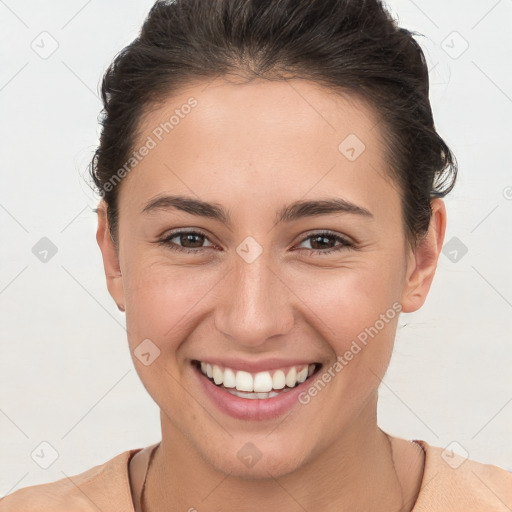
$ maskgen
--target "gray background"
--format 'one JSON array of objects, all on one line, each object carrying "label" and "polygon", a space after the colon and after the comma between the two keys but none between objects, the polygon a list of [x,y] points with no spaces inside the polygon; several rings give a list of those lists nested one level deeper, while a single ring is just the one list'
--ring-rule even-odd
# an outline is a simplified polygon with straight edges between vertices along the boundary
[{"label": "gray background", "polygon": [[[101,106],[98,96],[100,77],[115,54],[135,37],[152,1],[54,0],[50,2],[0,0],[0,106],[1,110],[0,265],[0,497],[24,486],[57,480],[89,469],[128,449],[146,446],[160,439],[158,409],[141,384],[130,359],[122,315],[107,292],[100,253],[95,240],[97,199],[83,179],[99,135],[97,119]],[[392,363],[380,389],[379,425],[391,434],[409,439],[423,439],[436,446],[449,446],[465,456],[512,470],[511,428],[512,424],[512,280],[511,251],[512,177],[511,173],[512,77],[510,68],[512,0],[446,1],[393,0],[387,3],[405,27],[426,34],[418,39],[426,52],[431,70],[431,99],[438,130],[459,159],[460,175],[456,188],[446,200],[449,218],[445,247],[428,301],[418,313],[402,315]],[[32,251],[44,236],[58,249],[43,262]]]}]

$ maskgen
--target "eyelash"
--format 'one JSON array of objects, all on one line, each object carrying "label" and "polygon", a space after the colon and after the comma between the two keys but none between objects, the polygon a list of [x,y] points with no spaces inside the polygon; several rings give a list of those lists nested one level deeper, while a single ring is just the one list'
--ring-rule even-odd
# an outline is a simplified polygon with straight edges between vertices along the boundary
[{"label": "eyelash", "polygon": [[[325,255],[345,249],[349,249],[355,247],[352,242],[345,238],[328,231],[324,231],[308,235],[308,236],[302,239],[300,243],[312,238],[325,236],[326,237],[330,237],[341,243],[339,246],[329,249],[324,250],[312,249],[305,249],[313,253],[311,254]],[[205,234],[199,231],[193,231],[184,230],[171,233],[163,239],[157,241],[158,244],[164,245],[170,249],[173,250],[184,253],[196,253],[206,247],[202,247],[194,249],[184,248],[170,241],[172,239],[179,235],[195,235],[208,238]]]}]

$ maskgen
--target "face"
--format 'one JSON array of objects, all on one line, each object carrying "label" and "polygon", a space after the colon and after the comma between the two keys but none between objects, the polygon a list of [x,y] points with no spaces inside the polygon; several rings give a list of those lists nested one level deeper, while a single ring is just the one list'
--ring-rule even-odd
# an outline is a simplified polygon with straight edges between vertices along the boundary
[{"label": "face", "polygon": [[[192,85],[145,116],[136,149],[150,148],[122,181],[119,192],[119,254],[115,255],[102,215],[99,220],[98,236],[112,297],[125,308],[130,349],[140,379],[161,410],[163,432],[183,441],[203,460],[222,472],[253,478],[284,475],[344,443],[356,439],[375,426],[377,388],[388,366],[400,310],[410,312],[421,306],[428,292],[444,231],[442,201],[434,201],[434,229],[414,253],[406,244],[399,194],[387,171],[381,127],[372,109],[355,97],[343,97],[308,81],[232,83],[220,80]],[[275,396],[261,394],[259,400],[234,395],[232,391],[256,384],[258,390],[281,387],[283,375],[287,385]],[[216,383],[201,373],[210,363]],[[302,381],[307,373],[314,373],[296,386],[293,367]]]}]

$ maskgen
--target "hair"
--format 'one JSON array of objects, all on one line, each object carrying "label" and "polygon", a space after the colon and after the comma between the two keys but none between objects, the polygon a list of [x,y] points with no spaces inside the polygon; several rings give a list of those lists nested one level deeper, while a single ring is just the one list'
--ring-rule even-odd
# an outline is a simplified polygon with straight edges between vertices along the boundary
[{"label": "hair", "polygon": [[429,98],[429,75],[424,53],[412,35],[422,35],[400,27],[380,0],[159,0],[152,6],[137,37],[117,54],[103,76],[101,92],[103,104],[100,141],[90,164],[90,175],[106,204],[110,234],[117,250],[118,246],[118,200],[121,171],[133,152],[144,115],[191,83],[222,77],[237,76],[247,79],[285,80],[291,78],[311,80],[343,95],[354,95],[368,103],[378,116],[386,149],[387,175],[399,190],[406,238],[414,248],[428,230],[432,213],[431,200],[436,197],[443,197],[452,190],[457,174],[457,160],[435,129]]}]

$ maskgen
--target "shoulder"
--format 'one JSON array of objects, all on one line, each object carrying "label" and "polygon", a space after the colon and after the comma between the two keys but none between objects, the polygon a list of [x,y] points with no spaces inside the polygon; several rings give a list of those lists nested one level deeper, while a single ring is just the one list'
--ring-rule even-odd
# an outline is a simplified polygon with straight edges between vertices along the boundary
[{"label": "shoulder", "polygon": [[421,487],[413,512],[456,511],[474,512],[478,511],[495,512],[508,511],[512,509],[512,473],[493,465],[481,463],[461,456],[443,448],[430,445],[424,441],[416,441],[425,450],[425,467]]},{"label": "shoulder", "polygon": [[119,510],[129,510],[133,508],[128,470],[128,464],[132,456],[142,449],[138,448],[126,451],[105,462],[77,475],[69,476],[54,482],[26,487],[18,490],[0,499],[0,512],[68,512],[71,504],[73,512],[96,512],[100,509],[104,512],[119,512]]}]

